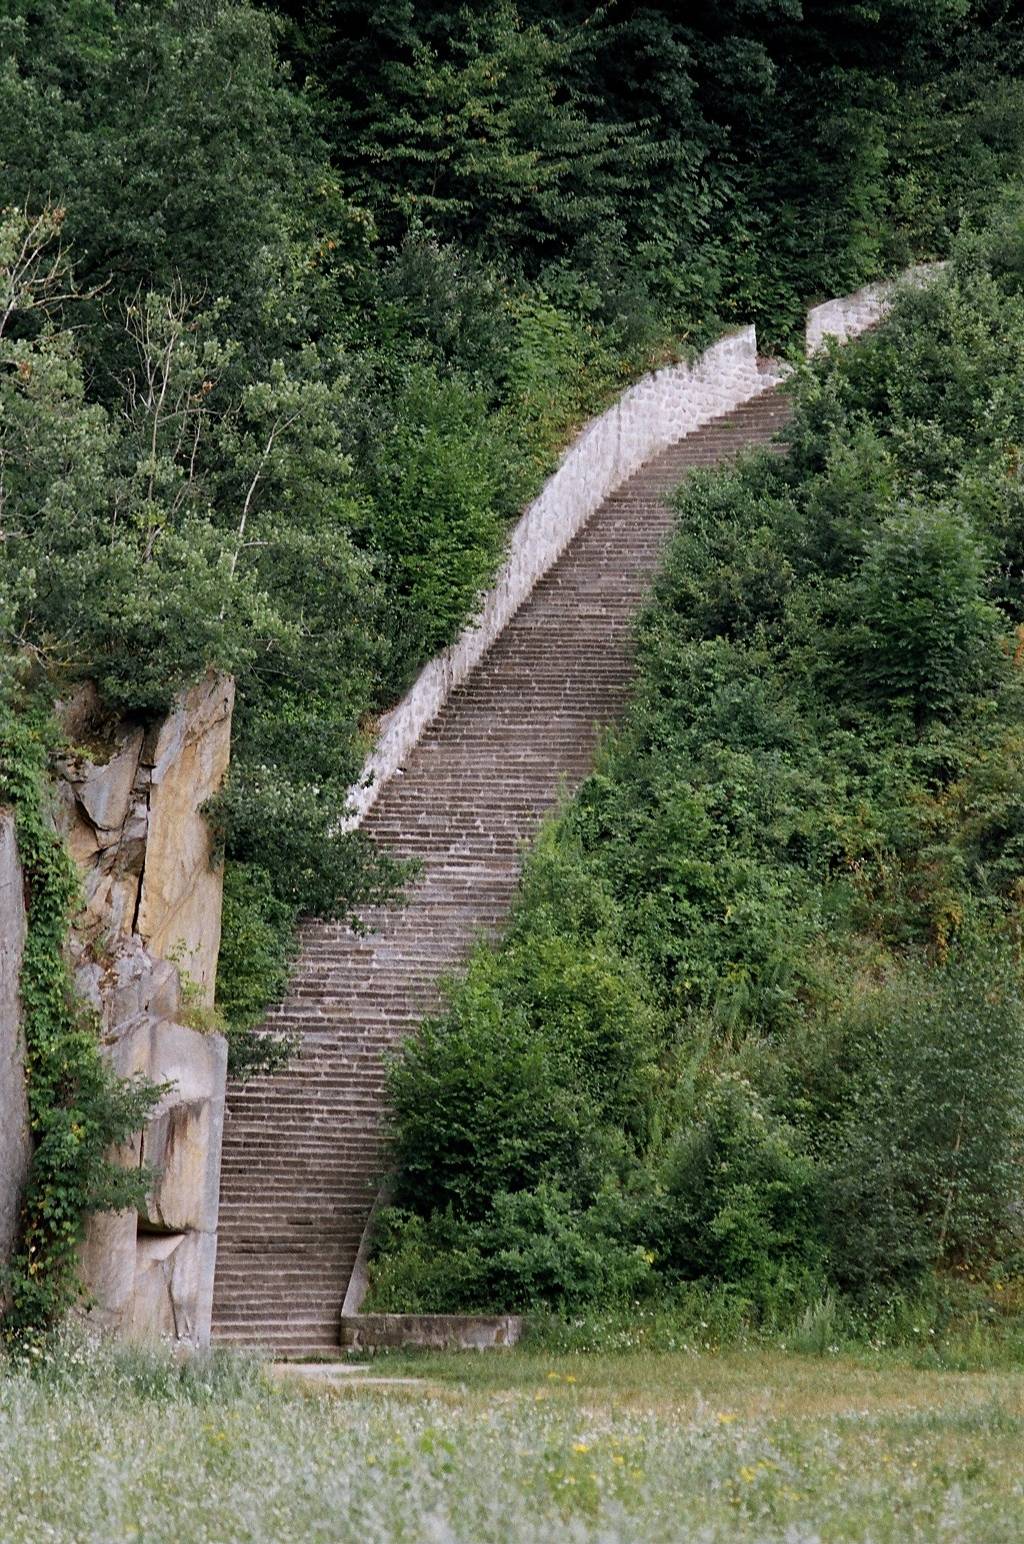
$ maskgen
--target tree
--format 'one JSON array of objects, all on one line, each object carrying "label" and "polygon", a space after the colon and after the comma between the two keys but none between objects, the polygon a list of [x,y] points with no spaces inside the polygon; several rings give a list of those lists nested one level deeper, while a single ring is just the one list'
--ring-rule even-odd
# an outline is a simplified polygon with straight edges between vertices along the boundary
[{"label": "tree", "polygon": [[641,137],[631,125],[614,125],[579,87],[574,54],[588,42],[555,25],[525,22],[512,4],[423,11],[404,4],[369,8],[359,0],[306,8],[300,53],[329,99],[324,122],[347,187],[378,214],[384,232],[395,241],[416,224],[512,260],[513,266],[566,252],[596,228],[613,239],[623,228],[623,207],[643,190],[647,160]]}]

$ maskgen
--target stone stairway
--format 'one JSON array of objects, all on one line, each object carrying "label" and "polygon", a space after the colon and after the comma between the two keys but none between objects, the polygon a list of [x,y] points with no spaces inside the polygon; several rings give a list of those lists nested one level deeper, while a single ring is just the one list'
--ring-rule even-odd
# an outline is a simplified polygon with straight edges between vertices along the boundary
[{"label": "stone stairway", "polygon": [[310,1355],[337,1349],[342,1302],[384,1163],[385,1057],[439,1001],[438,979],[464,961],[477,937],[499,932],[516,888],[521,849],[564,788],[574,789],[588,772],[601,727],[620,716],[627,697],[631,671],[631,623],[655,570],[673,519],[663,500],[693,467],[710,466],[771,439],[789,416],[787,398],[775,387],[674,444],[612,493],[544,578],[468,679],[452,696],[364,820],[363,830],[399,856],[416,856],[424,865],[402,908],[367,914],[370,936],[357,936],[344,926],[310,922],[304,929],[301,956],[287,998],[269,1017],[267,1028],[298,1033],[301,1051],[283,1073],[229,1088],[224,1142],[213,1326],[214,1341],[267,1348],[281,1355]]}]

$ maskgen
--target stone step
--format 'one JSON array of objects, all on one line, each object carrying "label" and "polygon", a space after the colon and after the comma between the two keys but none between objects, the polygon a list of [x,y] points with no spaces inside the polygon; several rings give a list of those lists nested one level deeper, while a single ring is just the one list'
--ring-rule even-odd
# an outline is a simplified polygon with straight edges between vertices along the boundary
[{"label": "stone step", "polygon": [[299,1054],[283,1072],[230,1088],[224,1140],[213,1336],[222,1344],[265,1347],[278,1355],[315,1356],[337,1350],[342,1302],[367,1216],[387,1161],[387,1060],[422,1018],[444,1004],[438,982],[463,964],[478,937],[498,934],[515,893],[521,854],[545,815],[588,773],[602,728],[621,716],[628,701],[635,618],[675,521],[665,499],[689,473],[766,443],[788,420],[788,402],[778,391],[766,393],[669,448],[613,492],[544,577],[466,682],[456,689],[366,817],[362,829],[376,843],[423,864],[401,908],[368,910],[364,936],[339,923],[306,922],[301,929],[301,952],[287,996],[268,1016],[266,1029],[299,1036]]}]

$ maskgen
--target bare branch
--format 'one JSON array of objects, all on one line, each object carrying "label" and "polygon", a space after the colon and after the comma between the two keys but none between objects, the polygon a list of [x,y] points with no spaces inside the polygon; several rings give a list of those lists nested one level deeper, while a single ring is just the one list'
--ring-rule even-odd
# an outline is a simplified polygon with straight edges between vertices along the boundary
[{"label": "bare branch", "polygon": [[238,529],[238,542],[229,567],[229,575],[233,578],[237,566],[238,554],[242,544],[253,499],[278,435],[295,423],[300,415],[296,413],[286,418],[280,418],[276,420],[271,430],[250,484],[244,502]]}]

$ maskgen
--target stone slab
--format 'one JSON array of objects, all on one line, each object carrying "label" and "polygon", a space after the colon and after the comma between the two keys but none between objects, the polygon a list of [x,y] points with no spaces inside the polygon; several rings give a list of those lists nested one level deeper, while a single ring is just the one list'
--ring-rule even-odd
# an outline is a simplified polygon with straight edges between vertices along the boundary
[{"label": "stone slab", "polygon": [[135,1280],[138,1217],[134,1210],[127,1209],[117,1212],[93,1213],[87,1217],[79,1257],[80,1273],[87,1292],[90,1318],[104,1330],[117,1330],[130,1310]]},{"label": "stone slab", "polygon": [[103,764],[89,763],[76,787],[77,797],[94,827],[107,832],[121,831],[127,821],[132,804],[132,795],[144,738],[143,728],[138,727],[128,730],[110,760]]},{"label": "stone slab", "polygon": [[[156,1173],[153,1186],[140,1210],[90,1217],[80,1255],[82,1276],[90,1292],[94,1322],[135,1340],[165,1338],[199,1350],[209,1344],[216,1245],[227,1050],[223,1035],[206,1034],[143,1012],[125,1024],[116,1026],[107,1038],[107,1055],[118,1076],[140,1075],[168,1087],[142,1132],[121,1150],[120,1161],[126,1165],[149,1164]],[[166,988],[159,960],[155,972],[142,974],[158,994]]]},{"label": "stone slab", "polygon": [[441,1314],[360,1314],[341,1317],[340,1344],[349,1350],[368,1350],[388,1348],[417,1348],[449,1351],[464,1350],[506,1349],[519,1343],[525,1322],[521,1316],[507,1315],[500,1316]]},{"label": "stone slab", "polygon": [[138,1074],[158,1083],[172,1085],[156,1107],[156,1115],[173,1104],[205,1099],[223,1102],[226,1078],[227,1044],[224,1035],[199,1031],[177,1023],[156,1019],[148,1012],[114,1028],[107,1040],[108,1057],[118,1076],[127,1077]]},{"label": "stone slab", "polygon": [[144,1219],[151,1226],[170,1231],[212,1231],[216,1229],[219,1179],[219,1157],[223,1119],[223,1100],[200,1099],[173,1103],[150,1120],[142,1135],[142,1161],[154,1169],[155,1181],[144,1208]]},{"label": "stone slab", "polygon": [[129,1315],[122,1329],[128,1338],[143,1341],[162,1338],[201,1350],[209,1344],[213,1273],[216,1251],[216,1235],[192,1231],[184,1233],[157,1234],[139,1233],[136,1242],[134,1285]]}]

